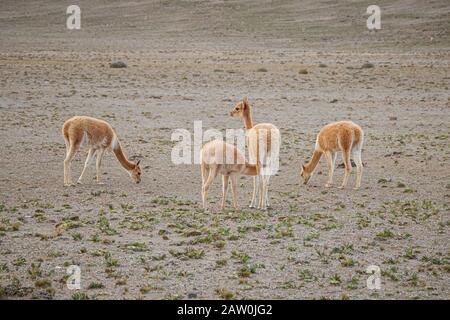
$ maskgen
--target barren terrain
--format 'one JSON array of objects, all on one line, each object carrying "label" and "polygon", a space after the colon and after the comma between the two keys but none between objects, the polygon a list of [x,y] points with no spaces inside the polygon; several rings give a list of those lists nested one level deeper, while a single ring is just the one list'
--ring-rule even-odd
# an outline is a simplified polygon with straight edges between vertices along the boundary
[{"label": "barren terrain", "polygon": [[[366,8],[372,1],[131,1],[78,1],[82,11],[82,30],[67,31],[65,10],[72,1],[0,1],[0,297],[10,299],[208,299],[448,299],[450,291],[449,263],[450,133],[450,7],[447,1],[380,1],[383,29],[370,33],[366,27]],[[229,117],[229,110],[247,94],[253,109],[254,122],[272,122],[281,129],[280,171],[271,180],[271,209],[266,212],[248,208],[253,180],[247,176],[239,179],[239,210],[218,211],[222,183],[218,177],[210,190],[212,212],[202,212],[200,194],[201,181],[199,165],[175,165],[171,162],[172,132],[178,128],[193,131],[194,120],[203,120],[203,129],[243,128],[242,121]],[[63,187],[63,161],[66,149],[60,131],[64,121],[74,115],[89,115],[107,120],[114,127],[128,155],[143,162],[143,182],[136,186],[110,153],[105,156],[102,169],[105,185],[95,185],[93,165],[83,186]],[[335,171],[335,188],[324,189],[327,169],[323,158],[309,186],[300,185],[299,168],[312,154],[316,133],[327,122],[350,118],[365,130],[363,188],[353,192],[354,170],[347,190],[336,189],[345,173],[341,166]],[[66,285],[66,267],[77,264],[81,270],[81,290],[69,290]],[[366,285],[368,265],[378,265],[381,270],[381,289],[369,290]],[[73,179],[79,178],[86,152],[80,152],[72,164]],[[124,60],[128,68],[110,69],[111,61]]]}]

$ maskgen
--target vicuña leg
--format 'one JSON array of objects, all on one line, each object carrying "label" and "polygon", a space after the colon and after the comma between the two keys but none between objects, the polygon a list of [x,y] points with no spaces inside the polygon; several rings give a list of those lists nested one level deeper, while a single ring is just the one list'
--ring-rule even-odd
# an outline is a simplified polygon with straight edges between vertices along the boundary
[{"label": "vicu\u00f1a leg", "polygon": [[328,169],[328,179],[325,185],[325,187],[331,187],[333,182],[334,165],[333,156],[332,152],[328,151],[324,153],[326,157],[327,161]]},{"label": "vicu\u00f1a leg", "polygon": [[80,184],[82,183],[82,180],[85,172],[87,168],[91,162],[93,158],[94,152],[95,152],[93,148],[90,148],[86,159],[85,162],[84,167],[80,176],[78,179],[77,183]]},{"label": "vicu\u00f1a leg", "polygon": [[361,185],[362,174],[363,168],[361,157],[361,150],[358,150],[354,151],[354,158],[356,165],[356,173],[357,171],[356,183],[354,189],[359,189]]},{"label": "vicu\u00f1a leg", "polygon": [[101,174],[100,170],[103,154],[104,156],[105,149],[98,149],[96,153],[96,176],[97,184],[104,184],[101,180]]},{"label": "vicu\u00f1a leg", "polygon": [[268,192],[269,188],[269,185],[271,176],[270,175],[266,175],[268,176],[265,176],[265,193],[264,197],[265,201],[265,208],[266,208],[270,207],[269,200]]},{"label": "vicu\u00f1a leg", "polygon": [[69,139],[67,139],[64,135],[64,139],[66,148],[66,158],[68,154],[69,153],[70,145]]},{"label": "vicu\u00f1a leg", "polygon": [[233,205],[234,209],[237,209],[237,197],[236,192],[237,176],[235,175],[231,175],[231,187],[233,198]]},{"label": "vicu\u00f1a leg", "polygon": [[345,188],[347,184],[351,169],[350,157],[350,153],[348,149],[343,149],[345,150],[342,150],[345,167],[345,174],[344,179],[342,185],[338,188]]},{"label": "vicu\u00f1a leg", "polygon": [[260,176],[259,178],[260,182],[259,187],[259,199],[258,208],[261,209],[265,209],[265,203],[264,199],[265,191],[265,176]]},{"label": "vicu\u00f1a leg", "polygon": [[253,177],[253,193],[251,203],[249,207],[252,208],[253,208],[257,205],[257,201],[259,190],[259,184],[260,180],[258,175],[257,175]]},{"label": "vicu\u00f1a leg", "polygon": [[267,155],[266,160],[266,165],[263,170],[264,174],[264,206],[263,208],[264,210],[270,207],[268,193],[269,189],[271,175],[273,174],[272,168],[273,169],[272,157],[271,155]]},{"label": "vicu\u00f1a leg", "polygon": [[337,152],[333,152],[333,163],[332,161],[333,173],[336,166]]},{"label": "vicu\u00f1a leg", "polygon": [[203,162],[201,165],[202,187],[205,183],[208,177],[208,175],[209,171],[207,167]]},{"label": "vicu\u00f1a leg", "polygon": [[258,176],[257,196],[257,201],[256,208],[259,209],[261,208],[261,206],[262,200],[261,202],[262,196],[262,190],[263,180],[262,176]]},{"label": "vicu\u00f1a leg", "polygon": [[213,168],[210,168],[208,177],[206,180],[206,181],[202,187],[202,194],[203,206],[204,210],[207,210],[208,209],[207,202],[207,197],[209,188],[213,180],[217,174],[217,170],[215,167],[211,167]]},{"label": "vicu\u00f1a leg", "polygon": [[64,185],[67,186],[73,185],[72,181],[71,176],[70,164],[77,152],[80,144],[78,143],[70,143],[69,145],[69,149],[67,152],[66,157],[64,161]]},{"label": "vicu\u00f1a leg", "polygon": [[221,210],[223,210],[225,206],[227,191],[228,190],[229,176],[227,175],[222,175],[222,191],[223,195],[221,205]]}]

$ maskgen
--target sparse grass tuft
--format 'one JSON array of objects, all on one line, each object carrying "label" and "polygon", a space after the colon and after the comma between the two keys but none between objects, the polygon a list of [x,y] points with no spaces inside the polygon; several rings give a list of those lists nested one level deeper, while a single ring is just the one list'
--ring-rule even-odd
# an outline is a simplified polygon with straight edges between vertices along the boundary
[{"label": "sparse grass tuft", "polygon": [[85,293],[81,292],[77,292],[72,295],[72,300],[88,300],[90,299],[88,295]]},{"label": "sparse grass tuft", "polygon": [[88,287],[88,289],[100,289],[104,288],[104,285],[102,283],[98,282],[91,282]]},{"label": "sparse grass tuft", "polygon": [[377,237],[380,238],[390,238],[394,237],[394,233],[389,229],[384,229],[383,231],[377,234]]},{"label": "sparse grass tuft", "polygon": [[215,290],[216,294],[222,299],[226,300],[230,300],[234,298],[235,294],[229,290],[224,288],[220,288]]},{"label": "sparse grass tuft", "polygon": [[46,288],[51,286],[51,281],[49,279],[45,278],[43,279],[39,279],[35,281],[35,287],[40,288]]},{"label": "sparse grass tuft", "polygon": [[189,247],[182,251],[169,250],[169,253],[171,253],[171,255],[180,259],[199,259],[203,257],[204,255],[204,250],[197,250],[193,248]]},{"label": "sparse grass tuft", "polygon": [[329,280],[330,284],[334,285],[338,285],[341,284],[341,279],[339,275],[337,274],[335,274],[331,276]]}]

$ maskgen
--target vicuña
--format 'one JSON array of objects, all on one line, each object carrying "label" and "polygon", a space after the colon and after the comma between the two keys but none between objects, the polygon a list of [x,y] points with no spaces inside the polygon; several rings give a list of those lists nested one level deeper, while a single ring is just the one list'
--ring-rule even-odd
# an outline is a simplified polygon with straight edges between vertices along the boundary
[{"label": "vicu\u00f1a", "polygon": [[249,156],[249,163],[257,165],[257,174],[254,178],[253,187],[253,193],[250,207],[255,207],[258,195],[259,193],[259,199],[257,207],[264,210],[270,206],[268,192],[270,180],[271,176],[275,174],[278,167],[278,159],[280,144],[280,133],[277,127],[270,123],[261,123],[254,126],[252,121],[251,108],[246,96],[244,99],[236,104],[230,112],[231,117],[242,117],[247,131],[247,141]]},{"label": "vicu\u00f1a", "polygon": [[106,150],[112,150],[122,166],[136,183],[140,183],[141,179],[141,170],[139,165],[140,160],[136,163],[129,161],[125,155],[118,139],[112,127],[105,121],[90,117],[84,116],[76,116],[67,120],[63,125],[62,132],[66,146],[66,157],[64,161],[64,185],[68,186],[73,185],[70,170],[70,164],[82,144],[86,144],[89,149],[87,157],[81,174],[77,183],[82,183],[83,176],[92,159],[96,156],[96,178],[98,184],[102,184],[100,177],[100,169],[102,158]]},{"label": "vicu\u00f1a", "polygon": [[231,186],[233,197],[233,205],[236,210],[237,208],[236,189],[236,183],[237,177],[241,174],[254,176],[257,174],[256,165],[252,165],[247,163],[244,156],[236,147],[221,140],[214,140],[203,145],[200,153],[202,184],[202,195],[203,207],[206,211],[208,209],[207,198],[209,188],[215,177],[219,174],[221,174],[223,183],[222,188],[223,195],[221,205],[221,209],[224,209],[229,180],[231,177]]},{"label": "vicu\u00f1a", "polygon": [[324,126],[320,131],[317,137],[314,151],[311,160],[307,163],[302,165],[302,169],[300,174],[305,184],[309,181],[322,155],[325,154],[328,165],[328,180],[324,186],[331,187],[333,182],[333,174],[337,155],[337,151],[341,150],[345,166],[345,174],[343,182],[339,188],[344,188],[347,184],[351,169],[350,156],[351,152],[356,165],[357,176],[354,189],[358,189],[361,184],[361,179],[363,167],[361,158],[361,154],[364,138],[364,133],[360,126],[350,121],[339,121]]}]

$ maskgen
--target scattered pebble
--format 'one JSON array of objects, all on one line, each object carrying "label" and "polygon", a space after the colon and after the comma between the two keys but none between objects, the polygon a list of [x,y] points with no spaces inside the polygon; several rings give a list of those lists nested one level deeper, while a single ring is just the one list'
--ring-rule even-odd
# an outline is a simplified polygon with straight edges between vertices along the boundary
[{"label": "scattered pebble", "polygon": [[111,68],[126,68],[127,66],[127,64],[122,61],[115,61],[117,62],[112,62],[110,65]]}]

